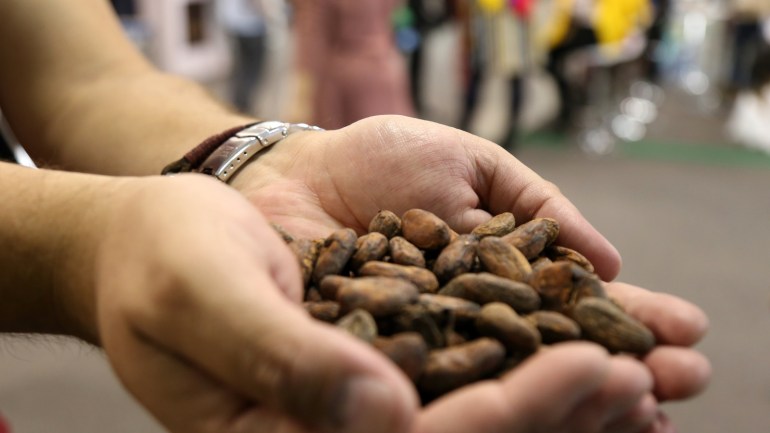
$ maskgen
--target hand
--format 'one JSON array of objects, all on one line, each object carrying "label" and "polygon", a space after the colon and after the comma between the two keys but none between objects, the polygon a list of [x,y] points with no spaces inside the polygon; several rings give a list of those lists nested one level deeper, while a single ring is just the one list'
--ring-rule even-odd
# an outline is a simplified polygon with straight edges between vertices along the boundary
[{"label": "hand", "polygon": [[129,181],[111,197],[116,203],[97,250],[95,277],[98,334],[108,358],[127,389],[173,433],[221,433],[307,431],[398,432],[410,425],[416,406],[416,394],[397,368],[353,337],[310,319],[299,306],[302,289],[296,259],[258,211],[238,193],[209,177],[188,174],[174,178],[151,178]]},{"label": "hand", "polygon": [[[274,221],[301,237],[324,237],[332,228],[351,227],[364,232],[370,219],[381,208],[398,213],[418,206],[443,217],[457,232],[465,232],[491,216],[484,208],[494,214],[511,210],[520,221],[545,216],[556,218],[562,226],[558,243],[582,251],[594,264],[600,276],[609,281],[618,274],[621,262],[618,252],[583,217],[552,183],[545,181],[498,146],[474,136],[452,128],[408,118],[385,116],[366,119],[341,130],[294,135],[268,152],[233,179],[233,184]],[[547,392],[527,380],[528,375],[554,384],[553,395],[575,396],[573,410],[588,413],[604,413],[605,417],[578,416],[603,422],[601,431],[643,431],[639,427],[655,422],[648,432],[665,432],[673,428],[658,411],[657,401],[689,398],[700,392],[709,380],[710,368],[704,357],[689,348],[704,334],[708,321],[698,308],[677,298],[613,282],[608,289],[630,311],[653,329],[662,345],[644,358],[645,374],[637,361],[603,357],[576,347],[563,347],[532,358],[528,365],[496,385],[486,384],[464,389],[431,406],[418,416],[416,431],[466,431],[478,421],[494,431],[494,424],[507,431],[533,431],[527,427],[550,420],[556,432],[562,426],[575,425],[572,412],[564,410],[560,419],[547,410]],[[506,417],[501,410],[483,419],[454,409],[469,402],[486,401],[489,393],[497,402],[505,393],[513,406]],[[515,410],[516,400],[542,401],[541,410]],[[467,424],[451,422],[453,415],[462,416]],[[552,364],[561,365],[556,372],[547,368]],[[569,377],[586,379],[571,384]],[[532,384],[528,391],[519,381]],[[646,382],[645,373],[652,376],[652,382]],[[586,359],[584,365],[572,359]],[[592,376],[584,368],[594,369]],[[556,380],[561,373],[565,381]]]},{"label": "hand", "polygon": [[327,235],[331,228],[350,227],[364,232],[372,216],[383,208],[399,214],[411,208],[422,208],[440,215],[458,232],[468,231],[494,214],[511,211],[521,222],[540,216],[551,216],[561,223],[560,244],[578,249],[593,262],[600,276],[607,280],[614,278],[620,270],[620,256],[611,244],[593,228],[553,184],[544,180],[497,145],[481,138],[446,126],[405,117],[381,116],[366,119],[336,131],[298,133],[290,136],[243,169],[232,181],[232,185],[243,193],[274,222],[280,224],[298,237],[317,237]]}]

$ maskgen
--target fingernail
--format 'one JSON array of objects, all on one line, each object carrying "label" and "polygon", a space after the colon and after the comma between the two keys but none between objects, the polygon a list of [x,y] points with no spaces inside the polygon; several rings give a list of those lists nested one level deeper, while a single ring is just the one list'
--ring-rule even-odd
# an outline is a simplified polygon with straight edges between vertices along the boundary
[{"label": "fingernail", "polygon": [[349,383],[344,401],[338,412],[341,430],[343,433],[378,432],[394,431],[392,427],[399,417],[394,412],[399,404],[395,391],[392,386],[381,380],[366,377],[354,379]]}]

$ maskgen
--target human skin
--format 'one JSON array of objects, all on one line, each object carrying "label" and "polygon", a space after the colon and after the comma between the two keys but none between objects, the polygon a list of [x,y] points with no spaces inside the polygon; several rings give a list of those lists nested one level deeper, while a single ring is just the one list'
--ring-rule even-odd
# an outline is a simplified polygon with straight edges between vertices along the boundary
[{"label": "human skin", "polygon": [[[11,248],[0,251],[0,331],[68,334],[102,346],[118,377],[132,394],[172,432],[344,431],[357,432],[465,432],[470,430],[528,432],[667,432],[673,427],[658,413],[660,401],[697,396],[709,379],[709,363],[691,347],[705,331],[707,321],[700,309],[678,298],[618,283],[608,283],[608,290],[654,331],[662,345],[643,359],[612,357],[588,343],[561,346],[537,355],[505,378],[464,388],[425,408],[417,407],[414,391],[398,370],[370,348],[342,332],[311,320],[298,306],[301,289],[296,261],[266,221],[277,222],[299,236],[322,236],[343,225],[361,230],[378,209],[400,211],[417,206],[434,212],[462,232],[498,212],[511,211],[521,220],[548,215],[563,223],[559,243],[577,248],[593,261],[604,280],[611,281],[620,270],[620,255],[556,188],[493,143],[445,126],[399,116],[372,117],[336,131],[295,133],[245,167],[229,187],[201,175],[136,178],[101,176],[26,169],[0,163],[0,240]],[[74,171],[126,176],[152,175],[209,135],[254,120],[225,109],[195,84],[154,70],[123,38],[106,2],[95,0],[66,1],[21,0],[0,2],[0,15],[9,18],[0,31],[0,41],[11,41],[14,34],[30,34],[15,45],[0,42],[0,63],[14,68],[0,68],[0,101],[16,133],[38,162]]]}]

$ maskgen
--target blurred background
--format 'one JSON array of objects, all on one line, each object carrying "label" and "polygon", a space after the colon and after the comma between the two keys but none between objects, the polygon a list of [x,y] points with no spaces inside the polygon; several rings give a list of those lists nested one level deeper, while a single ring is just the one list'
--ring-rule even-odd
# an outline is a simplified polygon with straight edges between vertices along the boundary
[{"label": "blurred background", "polygon": [[[263,118],[302,121],[333,129],[373,114],[401,114],[420,117],[471,131],[499,144],[562,189],[625,257],[621,280],[685,297],[703,308],[711,319],[711,332],[698,346],[713,363],[714,379],[709,389],[695,400],[665,406],[684,433],[766,433],[770,427],[770,191],[770,0],[115,0],[114,5],[128,36],[159,68],[197,80],[234,107]],[[18,337],[0,341],[0,407],[15,433],[159,433],[163,430],[123,391],[99,350],[66,339]]]}]

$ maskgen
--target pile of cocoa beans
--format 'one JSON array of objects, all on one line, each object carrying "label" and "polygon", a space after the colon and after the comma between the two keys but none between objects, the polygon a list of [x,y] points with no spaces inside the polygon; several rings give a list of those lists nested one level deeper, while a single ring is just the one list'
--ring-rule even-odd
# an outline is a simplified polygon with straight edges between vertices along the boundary
[{"label": "pile of cocoa beans", "polygon": [[559,233],[559,222],[549,218],[537,218],[517,226],[512,213],[499,214],[465,234],[456,234],[447,223],[428,211],[413,208],[400,217],[390,211],[382,210],[370,221],[368,233],[360,236],[352,229],[339,229],[325,239],[294,239],[284,232],[284,237],[299,260],[305,287],[304,308],[316,319],[337,325],[384,353],[413,381],[424,403],[469,383],[501,375],[544,346],[577,339],[593,341],[616,353],[645,354],[656,345],[653,333],[608,297],[590,262],[578,252],[554,243]]}]

